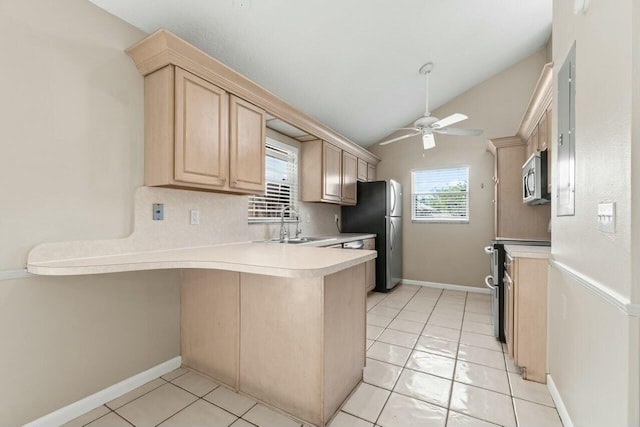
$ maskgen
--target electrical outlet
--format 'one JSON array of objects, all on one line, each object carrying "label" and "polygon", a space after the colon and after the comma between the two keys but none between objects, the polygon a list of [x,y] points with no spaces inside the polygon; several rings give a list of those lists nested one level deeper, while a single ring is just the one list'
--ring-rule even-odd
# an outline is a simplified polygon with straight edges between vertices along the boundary
[{"label": "electrical outlet", "polygon": [[306,216],[306,223],[309,224],[311,223],[311,217],[310,213],[307,213]]},{"label": "electrical outlet", "polygon": [[155,221],[164,219],[164,205],[160,203],[154,203],[153,206],[153,220]]},{"label": "electrical outlet", "polygon": [[599,203],[598,206],[597,216],[598,230],[608,233],[615,233],[616,215],[615,202],[607,202],[603,203]]},{"label": "electrical outlet", "polygon": [[190,224],[193,225],[199,225],[200,223],[200,217],[199,210],[193,209],[191,210],[190,211]]}]

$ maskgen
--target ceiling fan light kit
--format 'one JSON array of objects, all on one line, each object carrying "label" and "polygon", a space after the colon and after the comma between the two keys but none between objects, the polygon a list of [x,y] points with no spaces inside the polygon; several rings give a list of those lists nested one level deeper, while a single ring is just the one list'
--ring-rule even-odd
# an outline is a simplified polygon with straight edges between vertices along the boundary
[{"label": "ceiling fan light kit", "polygon": [[411,128],[402,128],[397,130],[409,130],[413,132],[384,141],[378,145],[386,145],[400,140],[405,139],[422,134],[423,146],[424,150],[435,147],[435,142],[434,133],[462,136],[477,136],[484,132],[480,129],[464,129],[450,128],[449,126],[467,119],[466,115],[459,113],[455,113],[442,119],[431,116],[429,109],[429,78],[430,74],[433,69],[433,63],[429,62],[420,67],[419,73],[426,76],[426,88],[425,111],[424,115],[416,120]]}]

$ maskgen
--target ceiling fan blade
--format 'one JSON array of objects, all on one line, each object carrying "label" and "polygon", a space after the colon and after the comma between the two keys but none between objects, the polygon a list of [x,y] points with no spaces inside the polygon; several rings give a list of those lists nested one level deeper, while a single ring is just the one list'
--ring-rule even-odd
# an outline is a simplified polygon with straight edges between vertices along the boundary
[{"label": "ceiling fan blade", "polygon": [[455,113],[438,121],[432,124],[430,128],[436,129],[440,129],[451,125],[467,119],[468,118],[466,115],[459,113]]},{"label": "ceiling fan blade", "polygon": [[380,145],[385,145],[404,139],[415,136],[421,133],[422,132],[418,131],[411,134],[408,134],[404,135],[388,140],[382,142],[378,144]]},{"label": "ceiling fan blade", "polygon": [[433,134],[431,133],[425,133],[422,138],[423,140],[423,149],[426,150],[435,147],[435,139]]},{"label": "ceiling fan blade", "polygon": [[469,136],[478,136],[483,134],[483,129],[465,129],[446,127],[447,128],[434,129],[433,132],[440,134],[450,135]]}]

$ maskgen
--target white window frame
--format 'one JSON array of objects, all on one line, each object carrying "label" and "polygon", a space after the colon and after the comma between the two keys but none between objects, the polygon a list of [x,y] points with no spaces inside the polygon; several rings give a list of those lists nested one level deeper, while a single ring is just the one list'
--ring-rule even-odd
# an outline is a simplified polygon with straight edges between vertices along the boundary
[{"label": "white window frame", "polygon": [[[266,137],[267,150],[267,157],[272,157],[279,158],[278,154],[279,153],[269,150],[269,145],[277,149],[286,151],[293,154],[293,159],[284,157],[279,157],[283,160],[290,161],[289,168],[291,175],[291,179],[287,181],[291,184],[291,195],[289,201],[281,204],[284,205],[293,205],[294,211],[288,210],[285,214],[285,222],[297,222],[296,213],[298,209],[299,175],[298,171],[299,159],[299,148],[270,137]],[[256,203],[269,203],[268,196],[269,183],[278,185],[280,182],[272,182],[267,179],[265,179],[265,195],[252,195],[249,197],[248,212],[248,223],[267,223],[280,222],[281,218],[279,213],[280,209],[275,212],[271,209],[271,213],[275,213],[278,215],[270,216],[252,216],[252,206]],[[266,167],[268,167],[267,158],[265,158],[265,178],[269,175]]]},{"label": "white window frame", "polygon": [[[468,165],[462,165],[458,166],[454,166],[434,168],[427,168],[415,169],[411,171],[411,218],[413,223],[438,223],[461,224],[466,224],[470,222],[470,182],[469,184],[470,168]],[[416,206],[417,196],[421,195],[438,194],[446,194],[446,192],[424,192],[416,193],[416,180],[417,174],[430,172],[452,170],[456,170],[457,169],[464,169],[466,178],[466,191],[457,191],[456,194],[466,194],[466,215],[463,217],[455,217],[439,216],[429,217],[416,215]]]}]

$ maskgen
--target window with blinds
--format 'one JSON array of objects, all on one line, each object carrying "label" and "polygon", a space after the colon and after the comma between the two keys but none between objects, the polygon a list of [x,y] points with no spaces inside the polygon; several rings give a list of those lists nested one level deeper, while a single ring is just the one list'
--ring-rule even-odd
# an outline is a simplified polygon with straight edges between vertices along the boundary
[{"label": "window with blinds", "polygon": [[[266,148],[265,172],[266,178],[266,190],[264,195],[254,195],[249,198],[248,218],[250,222],[266,222],[279,221],[281,217],[281,210],[288,205],[294,206],[297,211],[298,189],[298,149],[294,147],[267,137]],[[288,210],[285,214],[285,221],[296,221],[295,212]]]},{"label": "window with blinds", "polygon": [[420,170],[412,170],[412,220],[419,222],[469,222],[469,168],[465,166],[453,168]]}]

